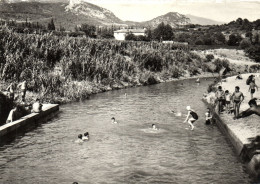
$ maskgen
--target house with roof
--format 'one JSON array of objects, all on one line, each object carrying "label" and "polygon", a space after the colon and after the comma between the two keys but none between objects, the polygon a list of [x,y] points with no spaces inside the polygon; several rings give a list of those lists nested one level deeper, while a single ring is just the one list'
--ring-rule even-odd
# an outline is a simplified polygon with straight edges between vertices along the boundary
[{"label": "house with roof", "polygon": [[114,36],[116,40],[125,40],[126,35],[130,34],[134,34],[136,36],[142,36],[140,35],[144,36],[146,35],[145,31],[147,30],[145,29],[119,29],[121,30],[114,31]]}]

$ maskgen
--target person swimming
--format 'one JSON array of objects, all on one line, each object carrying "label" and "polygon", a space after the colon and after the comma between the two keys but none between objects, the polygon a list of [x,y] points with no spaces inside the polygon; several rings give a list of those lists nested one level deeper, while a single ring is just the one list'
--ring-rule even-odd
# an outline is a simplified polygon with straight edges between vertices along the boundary
[{"label": "person swimming", "polygon": [[198,116],[196,112],[192,109],[190,108],[192,107],[188,106],[185,108],[189,111],[188,112],[187,116],[184,122],[182,123],[188,122],[189,126],[190,125],[192,131],[194,128],[193,122],[194,123],[197,119],[198,121]]},{"label": "person swimming", "polygon": [[82,137],[82,139],[83,141],[88,140],[89,140],[89,133],[87,132],[83,134],[85,135]]},{"label": "person swimming", "polygon": [[154,130],[158,130],[158,129],[155,124],[152,124],[152,129]]},{"label": "person swimming", "polygon": [[82,137],[83,137],[81,133],[80,135],[79,133],[78,138],[75,142],[76,143],[83,143],[84,141],[83,142]]},{"label": "person swimming", "polygon": [[111,118],[113,124],[117,124],[118,122],[117,123],[114,117]]}]

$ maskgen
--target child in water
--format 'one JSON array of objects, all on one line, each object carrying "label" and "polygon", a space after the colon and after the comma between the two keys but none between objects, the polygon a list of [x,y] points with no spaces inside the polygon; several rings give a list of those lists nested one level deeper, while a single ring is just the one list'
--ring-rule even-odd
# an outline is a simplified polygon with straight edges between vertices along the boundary
[{"label": "child in water", "polygon": [[194,128],[194,125],[193,124],[197,119],[198,121],[198,116],[196,112],[194,112],[193,108],[192,110],[190,106],[187,106],[186,108],[188,111],[187,117],[186,118],[184,122],[184,123],[187,122],[189,122],[187,123],[191,126],[191,130],[195,129]]},{"label": "child in water", "polygon": [[113,124],[117,124],[118,122],[117,123],[114,117],[111,118]]},{"label": "child in water", "polygon": [[152,129],[154,130],[158,130],[158,129],[155,124],[152,124]]},{"label": "child in water", "polygon": [[82,137],[83,137],[81,133],[80,135],[79,133],[78,138],[75,142],[76,143],[83,143],[84,141],[83,142]]},{"label": "child in water", "polygon": [[85,135],[82,137],[82,139],[83,141],[88,140],[89,140],[89,133],[87,132],[83,134]]},{"label": "child in water", "polygon": [[205,114],[206,120],[205,124],[208,125],[212,124],[211,123],[212,116],[209,108],[207,108],[207,112]]}]

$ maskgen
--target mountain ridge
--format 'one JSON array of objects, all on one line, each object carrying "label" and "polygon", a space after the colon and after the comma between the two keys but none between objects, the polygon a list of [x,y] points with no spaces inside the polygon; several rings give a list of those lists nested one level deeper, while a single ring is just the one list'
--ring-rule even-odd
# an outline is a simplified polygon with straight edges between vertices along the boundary
[{"label": "mountain ridge", "polygon": [[[44,0],[44,2],[36,0],[28,0],[24,1],[18,0],[1,0],[0,7],[0,19],[9,20],[15,20],[19,22],[25,21],[34,22],[38,22],[46,24],[53,18],[55,22],[55,24],[63,27],[67,30],[72,30],[76,26],[80,25],[84,23],[90,24],[98,26],[108,26],[110,25],[125,26],[148,27],[155,28],[162,22],[170,25],[175,28],[181,25],[185,25],[193,23],[191,20],[196,20],[195,16],[191,16],[191,19],[184,15],[177,12],[170,12],[160,16],[156,17],[151,20],[141,22],[129,21],[123,21],[119,18],[112,12],[109,10],[93,4],[80,0],[55,0],[55,2],[48,0]],[[200,18],[209,22],[215,22],[208,19]]]}]

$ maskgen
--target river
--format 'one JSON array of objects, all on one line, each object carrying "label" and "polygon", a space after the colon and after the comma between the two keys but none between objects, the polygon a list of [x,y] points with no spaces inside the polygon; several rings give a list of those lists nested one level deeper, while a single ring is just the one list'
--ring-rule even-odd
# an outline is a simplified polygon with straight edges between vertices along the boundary
[{"label": "river", "polygon": [[[251,183],[252,182],[243,165],[235,154],[231,145],[215,125],[205,125],[204,115],[207,107],[201,100],[202,96],[211,80],[202,79],[200,85],[195,83],[195,79],[187,80],[164,83],[156,85],[112,91],[91,96],[89,100],[60,106],[61,113],[54,119],[37,127],[30,131],[22,134],[18,134],[15,140],[0,147],[0,183],[9,184],[33,184],[37,183],[60,184],[69,184],[76,181],[80,184],[93,183],[120,183],[177,183],[193,183],[206,184],[210,183],[223,184]],[[195,131],[187,130],[188,124],[184,122],[187,104],[199,114],[199,119],[195,124]],[[77,135],[87,131],[90,135],[90,140],[81,144],[75,143]],[[160,130],[154,131],[150,128],[155,123]],[[182,112],[182,116],[176,116],[170,111]],[[118,124],[111,124],[111,117],[115,117]]]}]

